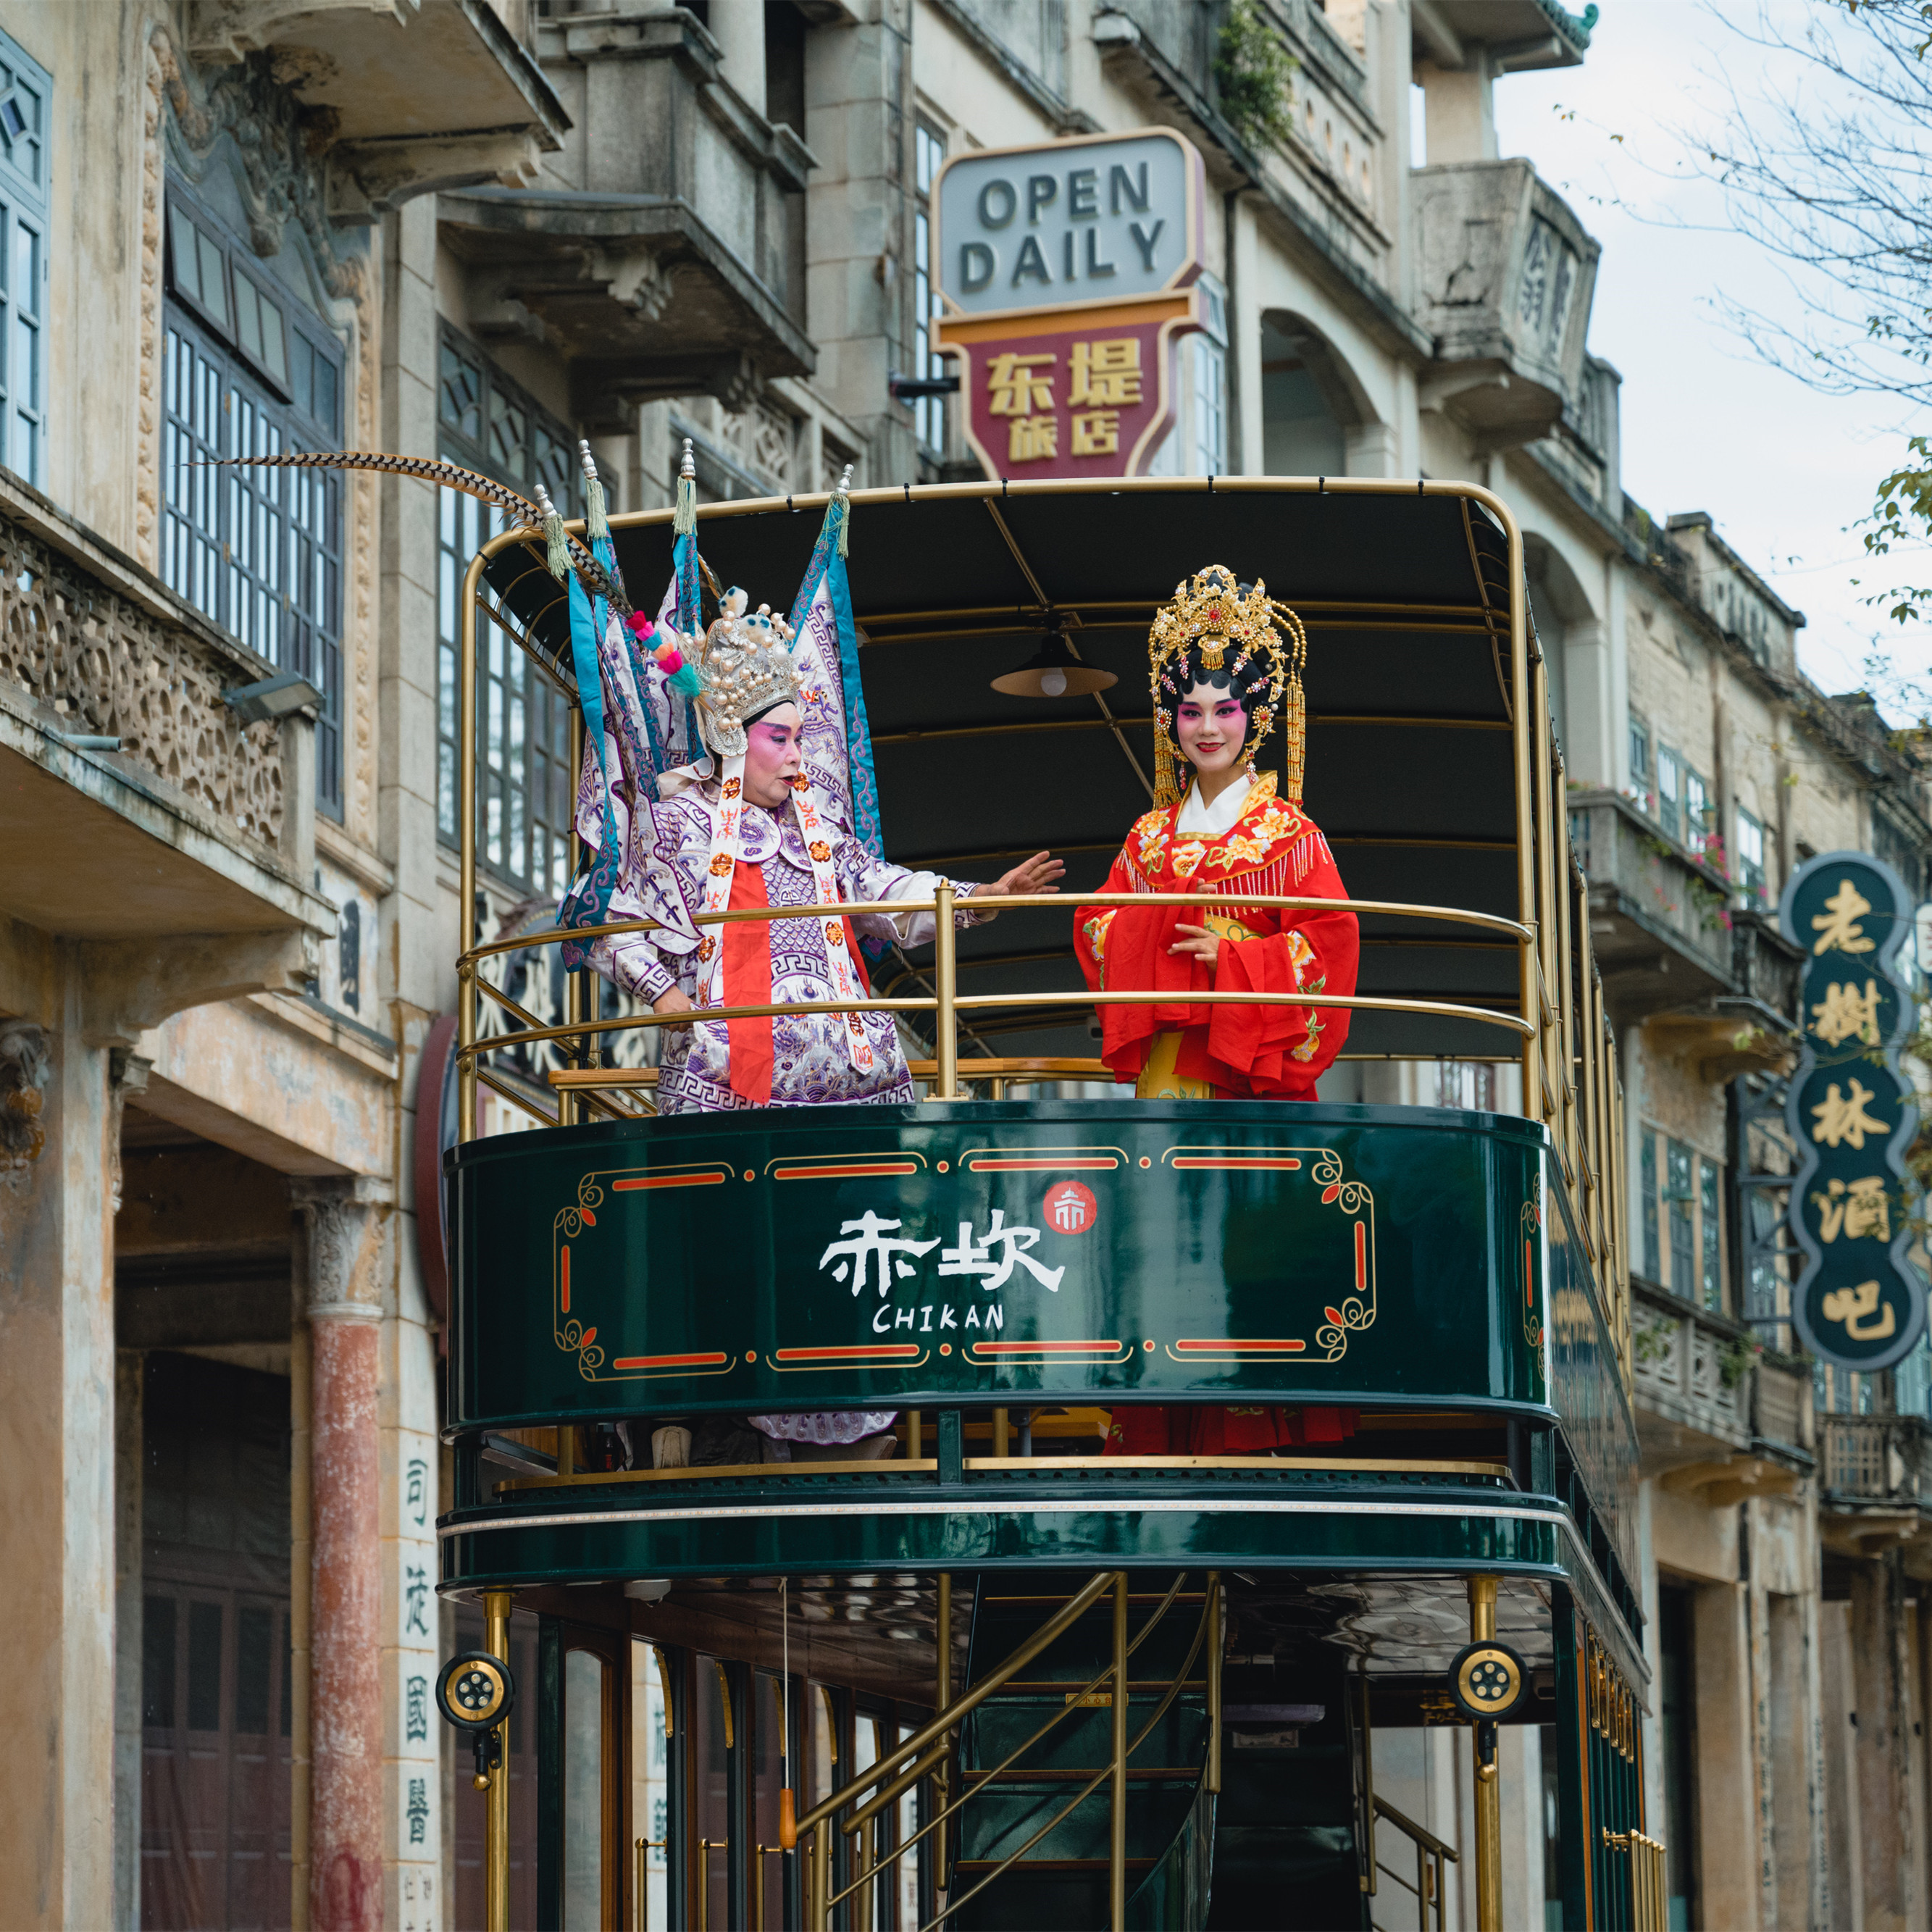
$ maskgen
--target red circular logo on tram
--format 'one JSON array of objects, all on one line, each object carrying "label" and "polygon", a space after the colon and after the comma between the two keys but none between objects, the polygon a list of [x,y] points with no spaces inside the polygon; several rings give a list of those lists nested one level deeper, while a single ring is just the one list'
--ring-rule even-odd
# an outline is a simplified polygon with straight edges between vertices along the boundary
[{"label": "red circular logo on tram", "polygon": [[1096,1224],[1098,1212],[1096,1198],[1088,1187],[1076,1180],[1057,1183],[1048,1189],[1045,1200],[1045,1216],[1048,1227],[1058,1233],[1076,1234],[1088,1232]]}]

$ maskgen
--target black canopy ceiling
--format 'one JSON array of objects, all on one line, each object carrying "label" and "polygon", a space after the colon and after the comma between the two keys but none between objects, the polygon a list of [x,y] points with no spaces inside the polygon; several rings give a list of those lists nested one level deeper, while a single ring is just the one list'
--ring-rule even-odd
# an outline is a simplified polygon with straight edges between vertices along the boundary
[{"label": "black canopy ceiling", "polygon": [[[1220,562],[1295,608],[1308,629],[1306,807],[1327,835],[1352,896],[1517,915],[1506,536],[1482,506],[1451,493],[1367,493],[1250,482],[1210,491],[1198,480],[1164,487],[970,485],[854,494],[848,568],[889,859],[985,880],[1043,846],[1065,857],[1069,890],[1098,890],[1131,822],[1148,808],[1154,765],[1145,640],[1154,610],[1183,576]],[[1470,928],[1366,918],[1360,991],[1514,1009],[1517,971],[1513,943]],[[718,581],[782,608],[802,580],[824,512],[823,497],[700,510],[698,546]],[[1078,987],[1067,914],[1017,913],[962,937],[962,992]],[[492,596],[569,682],[566,608],[535,543],[500,552],[485,573]],[[1050,616],[1064,626],[1081,657],[1119,676],[1104,697],[1018,699],[992,690],[990,680],[1032,656]],[[1514,1043],[1502,1029],[1416,1017],[1356,1015],[1350,1051],[1502,1057]],[[670,513],[613,520],[618,559],[634,602],[654,610],[672,570]],[[975,1024],[989,1052],[1086,1054],[1095,1051],[1083,1016]],[[882,992],[904,966],[890,963],[875,976]]]}]

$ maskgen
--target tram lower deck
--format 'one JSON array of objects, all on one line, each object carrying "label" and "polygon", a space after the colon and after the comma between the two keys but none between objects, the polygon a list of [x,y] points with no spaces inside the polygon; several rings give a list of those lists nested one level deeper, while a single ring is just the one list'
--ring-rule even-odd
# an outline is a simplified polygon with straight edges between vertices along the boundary
[{"label": "tram lower deck", "polygon": [[[562,943],[562,931],[465,945],[458,1144],[445,1160],[452,1282],[442,1590],[458,1604],[463,1651],[508,1665],[474,1724],[481,1788],[458,1822],[465,1922],[570,1928],[1437,1927],[1466,1872],[1475,1924],[1500,1928],[1503,1839],[1542,1816],[1565,1932],[1659,1924],[1658,1847],[1642,1828],[1642,1617],[1630,1586],[1634,1471],[1618,1091],[1513,526],[1480,490],[1270,482],[1211,500],[1198,485],[860,493],[852,585],[889,856],[933,873],[1042,845],[1066,853],[1066,893],[1019,898],[955,940],[944,881],[933,944],[898,946],[844,1010],[893,1014],[922,1100],[656,1113],[658,1014],[596,1000],[580,972],[549,1023],[491,981],[496,961]],[[1363,958],[1344,1057],[1318,1092],[1416,1093],[1415,1067],[1486,1068],[1485,1109],[1328,1100],[1133,1097],[1095,1058],[1093,1010],[1066,943],[1145,796],[1128,699],[1080,714],[987,694],[1018,634],[1052,621],[1079,637],[1081,662],[1129,665],[1164,589],[1202,548],[1276,557],[1270,578],[1308,616],[1307,794],[1346,878]],[[565,670],[562,604],[528,530],[498,540],[471,570],[465,679],[483,618]],[[742,582],[798,577],[811,523],[782,502],[700,512],[703,554]],[[613,519],[616,559],[634,587],[664,582],[673,563],[669,515]],[[1453,1832],[1420,1815],[1448,1736],[1470,1804]],[[474,1137],[479,1082],[539,1115],[531,1131]],[[1537,1802],[1499,1808],[1534,1760]]]}]

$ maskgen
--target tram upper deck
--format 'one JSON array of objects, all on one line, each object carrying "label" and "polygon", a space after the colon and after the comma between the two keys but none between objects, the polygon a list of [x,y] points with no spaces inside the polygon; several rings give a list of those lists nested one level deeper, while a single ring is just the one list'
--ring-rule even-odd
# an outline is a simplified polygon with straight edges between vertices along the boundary
[{"label": "tram upper deck", "polygon": [[[462,961],[460,1144],[448,1158],[457,1506],[443,1522],[446,1588],[526,1588],[611,1579],[1141,1563],[1496,1574],[1530,1620],[1539,1580],[1562,1580],[1634,1682],[1644,1677],[1627,1568],[1634,1465],[1618,1088],[1514,524],[1500,502],[1470,485],[1276,479],[962,485],[853,493],[850,580],[888,859],[940,873],[988,875],[1043,846],[1066,859],[1065,891],[880,966],[873,992],[922,1046],[923,1102],[652,1118],[648,1078],[613,1049],[657,1020],[601,1010],[575,974],[564,1024],[545,1028],[490,984],[491,958],[544,934],[470,947]],[[1217,561],[1266,582],[1308,627],[1306,804],[1331,847],[1360,920],[1362,955],[1347,1050],[1323,1092],[1395,1091],[1394,1069],[1444,1061],[1496,1070],[1494,1108],[1069,1096],[1064,1082],[1102,1079],[1070,930],[1150,796],[1147,626],[1177,578]],[[886,1462],[586,1469],[578,1426],[626,1420],[635,1463],[656,1426],[715,1414],[892,1411],[899,1453]],[[1347,1437],[1268,1456],[1101,1456],[1098,1437],[1114,1408],[1143,1402],[1354,1412]],[[472,706],[484,627],[516,640],[573,691],[566,603],[530,531],[497,538],[472,566],[464,604],[463,703]],[[778,602],[805,574],[825,497],[705,506],[698,542],[716,579]],[[553,1041],[559,1125],[476,1140],[476,1084],[540,1035]],[[1104,694],[1010,698],[990,687],[1052,630],[1120,682]],[[671,576],[668,511],[611,519],[618,562],[641,607]],[[463,903],[475,902],[474,769],[465,773]]]}]

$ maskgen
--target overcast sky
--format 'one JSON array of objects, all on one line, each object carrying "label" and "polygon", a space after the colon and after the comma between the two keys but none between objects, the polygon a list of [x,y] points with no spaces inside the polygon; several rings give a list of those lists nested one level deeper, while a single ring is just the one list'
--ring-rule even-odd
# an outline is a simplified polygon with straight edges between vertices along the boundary
[{"label": "overcast sky", "polygon": [[[1722,200],[1707,184],[1685,178],[1685,131],[1711,122],[1726,106],[1725,73],[1747,89],[1781,77],[1776,66],[1729,31],[1726,20],[1751,20],[1756,8],[1730,0],[1721,10],[1696,0],[1607,0],[1581,68],[1505,76],[1494,91],[1501,153],[1528,157],[1603,245],[1590,333],[1591,349],[1622,373],[1622,477],[1627,491],[1657,518],[1692,509],[1708,512],[1722,536],[1810,622],[1798,635],[1801,664],[1828,692],[1862,687],[1866,657],[1876,646],[1915,678],[1925,674],[1932,644],[1924,627],[1902,628],[1859,600],[1890,583],[1885,562],[1866,560],[1856,522],[1869,511],[1876,480],[1895,466],[1911,427],[1900,405],[1883,398],[1822,397],[1758,362],[1711,308],[1714,290],[1796,320],[1799,303],[1780,267],[1749,242],[1725,230]],[[1788,14],[1816,10],[1810,0],[1789,0]]]}]

